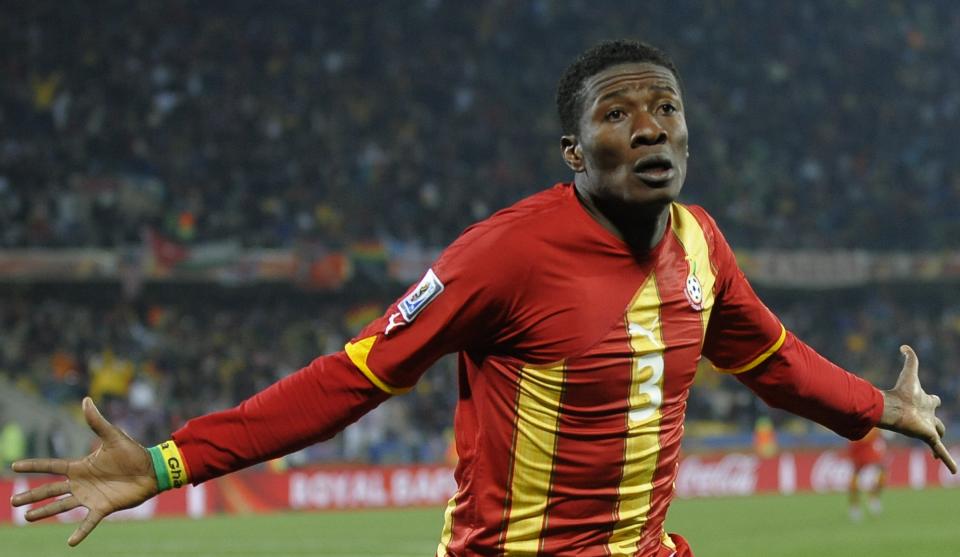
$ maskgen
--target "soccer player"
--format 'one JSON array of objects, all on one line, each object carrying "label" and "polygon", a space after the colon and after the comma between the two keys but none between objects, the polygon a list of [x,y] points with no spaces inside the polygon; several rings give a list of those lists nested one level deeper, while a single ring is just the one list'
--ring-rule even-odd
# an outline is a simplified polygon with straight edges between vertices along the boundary
[{"label": "soccer player", "polygon": [[861,505],[861,491],[867,494],[866,507],[873,514],[878,514],[883,511],[880,496],[885,483],[886,469],[886,442],[880,430],[874,429],[861,439],[850,442],[848,448],[849,455],[853,468],[848,491],[849,497],[849,517],[855,521],[860,521],[863,517]]},{"label": "soccer player", "polygon": [[422,372],[445,353],[459,353],[459,402],[454,416],[458,490],[447,507],[437,555],[590,555],[691,556],[685,540],[662,530],[677,470],[686,401],[699,358],[706,355],[720,372],[733,374],[768,403],[822,423],[848,438],[860,438],[876,425],[925,440],[953,472],[957,466],[942,444],[943,424],[933,414],[940,400],[921,391],[913,350],[901,348],[906,360],[896,387],[884,392],[830,363],[788,332],[754,294],[717,226],[704,209],[676,202],[687,172],[688,138],[681,84],[674,62],[659,50],[637,41],[604,42],[582,54],[562,75],[557,91],[562,157],[574,174],[574,182],[558,184],[474,224],[447,248],[419,282],[337,353],[324,356],[232,409],[195,418],[159,446],[145,449],[104,420],[88,398],[82,405],[88,423],[104,441],[101,449],[79,461],[29,459],[14,464],[15,471],[63,474],[68,479],[14,495],[14,506],[67,496],[27,512],[30,521],[83,505],[90,510],[67,543],[79,544],[106,514],[137,504],[167,488],[204,481],[328,438],[386,399],[410,390]]}]

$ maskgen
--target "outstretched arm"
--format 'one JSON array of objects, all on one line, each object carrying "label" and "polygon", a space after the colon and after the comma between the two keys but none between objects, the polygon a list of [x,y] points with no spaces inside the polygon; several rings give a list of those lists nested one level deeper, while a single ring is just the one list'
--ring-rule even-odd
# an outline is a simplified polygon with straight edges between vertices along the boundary
[{"label": "outstretched arm", "polygon": [[952,473],[956,473],[956,464],[942,443],[945,427],[933,412],[941,404],[938,396],[925,394],[919,383],[917,357],[909,346],[900,347],[906,359],[897,384],[890,391],[880,391],[863,379],[844,370],[827,360],[789,333],[783,347],[757,368],[735,377],[756,393],[770,406],[780,408],[815,421],[850,439],[859,439],[875,426],[890,430],[925,441],[932,449],[935,457],[943,461]]},{"label": "outstretched arm", "polygon": [[721,370],[733,374],[771,406],[784,409],[817,422],[850,439],[859,439],[876,426],[924,440],[953,473],[957,472],[956,464],[942,443],[944,425],[933,412],[941,404],[938,396],[926,394],[920,387],[916,354],[908,346],[900,347],[907,360],[896,384],[890,391],[882,392],[863,379],[836,366],[784,329],[780,322],[760,300],[739,268],[732,250],[712,219],[701,208],[693,208],[711,244],[710,255],[716,269],[715,301],[703,347],[703,354]]},{"label": "outstretched arm", "polygon": [[[184,462],[179,472],[187,473],[191,482],[195,484],[292,451],[331,436],[389,397],[366,379],[341,353],[317,358],[305,368],[283,379],[234,408],[194,419],[172,435]],[[78,545],[108,514],[138,505],[162,490],[183,482],[170,476],[158,481],[157,465],[151,455],[157,448],[146,449],[103,418],[90,399],[82,401],[86,422],[102,441],[102,447],[81,460],[31,459],[14,462],[13,471],[23,473],[52,473],[66,477],[61,481],[48,484],[14,495],[10,502],[15,506],[37,503],[53,497],[60,497],[26,513],[27,521],[35,521],[83,506],[88,509],[87,515],[67,541],[70,546]],[[160,466],[170,461],[159,458]]]},{"label": "outstretched arm", "polygon": [[68,539],[69,546],[75,546],[85,539],[104,517],[116,511],[133,507],[154,496],[158,491],[157,481],[148,451],[104,418],[88,396],[82,403],[83,414],[88,425],[101,440],[102,445],[90,455],[78,460],[50,459],[25,459],[12,464],[14,472],[55,474],[66,477],[62,481],[46,484],[13,496],[11,502],[15,507],[39,502],[54,497],[64,496],[27,512],[25,518],[32,522],[82,506],[88,509],[86,516]]},{"label": "outstretched arm", "polygon": [[958,472],[956,463],[942,442],[945,431],[944,423],[935,415],[935,410],[941,403],[939,396],[927,394],[921,387],[918,376],[918,359],[911,347],[904,345],[900,349],[905,358],[904,364],[894,388],[883,392],[884,404],[883,414],[877,426],[922,440],[930,446],[935,457],[943,462],[954,475]]},{"label": "outstretched arm", "polygon": [[771,407],[780,408],[818,423],[849,439],[859,439],[876,426],[880,420],[883,410],[883,394],[867,381],[840,368],[816,352],[791,333],[785,332],[784,341],[780,347],[757,367],[735,375],[738,380],[756,393]]}]

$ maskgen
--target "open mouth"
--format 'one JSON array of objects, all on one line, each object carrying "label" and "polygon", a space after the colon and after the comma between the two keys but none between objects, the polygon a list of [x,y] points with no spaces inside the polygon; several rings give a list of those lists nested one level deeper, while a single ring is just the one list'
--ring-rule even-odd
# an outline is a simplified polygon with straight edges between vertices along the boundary
[{"label": "open mouth", "polygon": [[638,177],[647,183],[661,185],[673,178],[675,171],[672,161],[666,155],[651,155],[640,159],[635,163],[634,172]]}]

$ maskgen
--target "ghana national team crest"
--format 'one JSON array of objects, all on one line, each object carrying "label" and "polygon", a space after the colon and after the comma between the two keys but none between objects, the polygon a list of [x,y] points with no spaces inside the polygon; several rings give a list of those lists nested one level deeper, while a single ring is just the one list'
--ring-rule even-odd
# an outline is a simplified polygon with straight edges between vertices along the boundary
[{"label": "ghana national team crest", "polygon": [[704,295],[702,286],[696,274],[697,270],[697,263],[688,255],[687,259],[689,266],[689,273],[686,279],[684,293],[690,305],[695,311],[703,311],[703,305]]}]

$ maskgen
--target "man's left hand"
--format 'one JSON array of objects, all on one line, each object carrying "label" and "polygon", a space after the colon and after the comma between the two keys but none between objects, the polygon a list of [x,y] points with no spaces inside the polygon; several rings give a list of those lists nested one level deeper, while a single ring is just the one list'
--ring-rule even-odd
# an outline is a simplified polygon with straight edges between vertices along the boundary
[{"label": "man's left hand", "polygon": [[918,359],[912,348],[905,345],[900,349],[905,358],[904,366],[893,389],[883,392],[884,400],[884,410],[878,427],[890,430],[922,440],[930,446],[935,457],[943,462],[953,474],[957,474],[957,464],[942,442],[945,431],[944,423],[935,415],[935,410],[942,403],[938,396],[928,394],[922,390],[918,377]]}]

